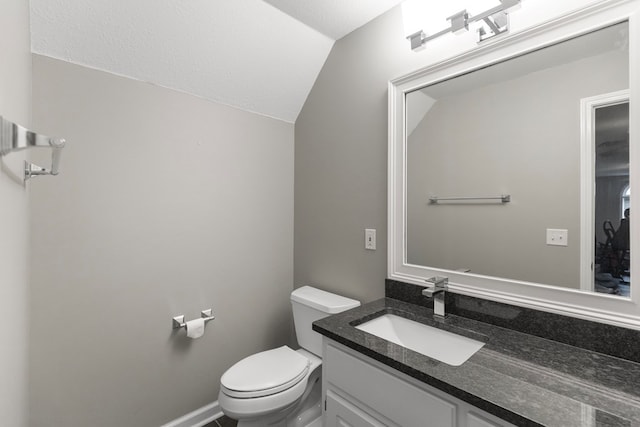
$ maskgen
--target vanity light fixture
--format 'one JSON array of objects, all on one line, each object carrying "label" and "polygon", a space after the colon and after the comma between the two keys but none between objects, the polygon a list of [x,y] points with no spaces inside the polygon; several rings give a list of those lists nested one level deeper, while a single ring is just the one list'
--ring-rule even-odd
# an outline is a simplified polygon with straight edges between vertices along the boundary
[{"label": "vanity light fixture", "polygon": [[[460,34],[468,31],[470,24],[477,23],[477,27],[478,43],[508,31],[509,27],[508,11],[520,6],[521,0],[495,0],[490,3],[497,3],[484,11],[473,15],[466,9],[453,14],[446,19],[448,26],[441,30],[428,35],[421,29],[413,32],[406,37],[410,42],[412,50],[419,50],[423,48],[426,43],[443,35],[450,33]],[[434,13],[426,0],[406,0],[403,4],[403,13],[405,16],[405,27],[407,27],[407,20],[419,20],[421,16],[425,16]],[[472,0],[477,7],[478,0]]]}]

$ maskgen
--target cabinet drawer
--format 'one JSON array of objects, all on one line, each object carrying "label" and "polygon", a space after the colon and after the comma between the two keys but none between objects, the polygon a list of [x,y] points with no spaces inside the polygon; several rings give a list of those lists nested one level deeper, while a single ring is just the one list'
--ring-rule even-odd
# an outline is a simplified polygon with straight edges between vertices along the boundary
[{"label": "cabinet drawer", "polygon": [[512,425],[506,422],[501,422],[497,420],[491,421],[485,416],[481,416],[473,413],[474,412],[467,412],[467,422],[466,427],[507,427]]},{"label": "cabinet drawer", "polygon": [[385,427],[384,425],[373,418],[368,414],[349,402],[328,391],[326,398],[327,408],[325,422],[325,427]]},{"label": "cabinet drawer", "polygon": [[427,392],[339,350],[331,345],[326,345],[324,359],[324,370],[328,387],[339,389],[390,420],[404,427],[423,427],[428,426],[441,427],[456,426],[456,405]]}]

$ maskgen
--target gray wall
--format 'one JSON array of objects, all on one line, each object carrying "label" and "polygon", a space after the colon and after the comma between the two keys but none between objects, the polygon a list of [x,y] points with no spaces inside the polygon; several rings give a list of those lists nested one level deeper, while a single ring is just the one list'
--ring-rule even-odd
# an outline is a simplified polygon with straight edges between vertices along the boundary
[{"label": "gray wall", "polygon": [[[581,99],[628,88],[628,51],[616,51],[586,58],[439,99],[408,139],[407,232],[408,263],[451,269],[468,268],[474,273],[573,288],[580,288],[580,197]],[[429,205],[427,195],[453,196],[458,195],[488,195],[511,194],[513,200],[507,204],[457,205],[453,204]],[[548,246],[545,241],[547,228],[568,229],[568,247]]]},{"label": "gray wall", "polygon": [[[25,152],[16,152],[0,158],[0,223],[2,227],[2,236],[0,240],[0,312],[5,322],[2,335],[3,343],[0,353],[0,424],[15,427],[27,427],[27,349],[29,328],[28,305],[28,194],[22,181]],[[29,21],[29,3],[23,0],[3,0],[0,15],[0,27],[3,33],[0,42],[0,115],[26,126],[30,126],[31,102],[31,67]]]},{"label": "gray wall", "polygon": [[[32,184],[32,248],[31,427],[101,427],[156,427],[216,400],[220,376],[231,364],[252,353],[287,343],[290,338],[293,241],[293,125],[219,105],[180,93],[40,56],[34,55],[34,121],[42,131],[67,137],[59,177],[38,177]],[[171,317],[183,313],[189,320],[211,306],[217,319],[207,326],[205,336],[197,340],[186,340],[184,331],[171,331]]]},{"label": "gray wall", "polygon": [[[400,9],[396,8],[337,42],[326,62],[296,122],[295,131],[295,284],[314,283],[347,296],[367,301],[383,296],[386,273],[387,87],[388,80],[410,69],[419,67],[418,56],[414,56],[403,39]],[[377,251],[364,250],[364,228],[377,228]]]},{"label": "gray wall", "polygon": [[[475,47],[474,35],[470,32],[462,36],[448,35],[429,44],[424,51],[412,52],[404,38],[400,6],[390,11],[338,41],[334,46],[296,122],[295,131],[295,284],[318,283],[329,289],[366,301],[383,296],[386,273],[387,195],[387,90],[389,80]],[[519,10],[511,16],[512,32],[544,22],[552,18],[595,2],[591,0],[570,0],[564,1],[540,0],[534,5],[525,2]],[[364,250],[364,228],[377,228],[378,250],[374,252]]]}]

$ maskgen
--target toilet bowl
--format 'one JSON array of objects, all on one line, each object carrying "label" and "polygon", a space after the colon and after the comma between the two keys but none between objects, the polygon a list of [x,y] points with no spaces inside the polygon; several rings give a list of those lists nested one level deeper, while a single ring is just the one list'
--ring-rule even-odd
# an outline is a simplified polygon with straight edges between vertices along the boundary
[{"label": "toilet bowl", "polygon": [[[265,426],[293,426],[297,406],[303,407],[305,392],[309,396],[313,387],[320,384],[321,359],[303,349],[295,350],[285,346],[279,348],[258,353],[242,360],[227,371],[222,377],[219,403],[226,415],[239,421],[238,426],[260,425]],[[287,424],[287,418],[292,419]]]},{"label": "toilet bowl", "polygon": [[239,421],[237,427],[320,427],[321,407],[321,362],[322,341],[321,336],[312,330],[312,321],[361,305],[357,301],[307,286],[294,290],[291,296],[297,339],[302,348],[297,350],[284,346],[254,354],[243,359],[235,364],[224,373],[221,379],[218,403],[226,415]]}]

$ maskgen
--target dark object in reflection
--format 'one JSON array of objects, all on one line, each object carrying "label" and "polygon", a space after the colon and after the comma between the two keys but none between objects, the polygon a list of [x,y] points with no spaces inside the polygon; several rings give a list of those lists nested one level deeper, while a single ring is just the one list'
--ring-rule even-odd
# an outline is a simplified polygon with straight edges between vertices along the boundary
[{"label": "dark object in reflection", "polygon": [[598,292],[616,294],[623,294],[624,286],[629,286],[630,252],[630,231],[629,227],[630,215],[630,209],[627,208],[617,230],[613,226],[610,220],[606,220],[603,224],[603,229],[607,238],[605,243],[600,245],[598,249],[598,254],[600,270],[595,276],[595,290]]}]

